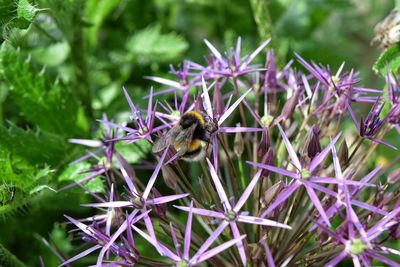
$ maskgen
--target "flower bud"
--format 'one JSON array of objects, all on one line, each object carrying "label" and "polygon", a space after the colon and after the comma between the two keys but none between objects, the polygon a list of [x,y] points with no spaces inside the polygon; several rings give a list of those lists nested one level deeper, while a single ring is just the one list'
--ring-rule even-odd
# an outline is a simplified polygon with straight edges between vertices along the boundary
[{"label": "flower bud", "polygon": [[[235,135],[234,142],[234,152],[239,159],[243,153],[244,149],[244,144],[242,136],[243,135],[239,132],[238,131]],[[240,125],[239,123],[238,128]]]},{"label": "flower bud", "polygon": [[167,165],[163,165],[161,168],[162,174],[163,179],[165,183],[170,189],[175,190],[177,185],[177,177],[173,170],[168,166]]},{"label": "flower bud", "polygon": [[307,148],[308,156],[311,160],[312,159],[318,154],[321,152],[321,145],[319,139],[320,130],[317,126],[313,126],[311,129],[311,137],[310,141],[308,145],[308,150]]},{"label": "flower bud", "polygon": [[269,132],[267,128],[266,127],[262,133],[261,141],[258,147],[258,155],[259,157],[263,157],[268,151],[270,147]]},{"label": "flower bud", "polygon": [[347,166],[349,158],[349,156],[348,147],[346,142],[345,139],[344,139],[340,146],[338,154],[339,160],[341,166]]},{"label": "flower bud", "polygon": [[263,209],[267,207],[283,189],[283,184],[281,180],[273,185],[266,191],[263,194],[259,201],[260,201],[261,207]]},{"label": "flower bud", "polygon": [[397,169],[395,170],[391,173],[388,175],[388,183],[392,184],[396,184],[399,180],[400,182],[400,169]]},{"label": "flower bud", "polygon": [[[157,216],[164,218],[165,218],[166,214],[167,207],[166,204],[159,204],[152,207],[154,207],[153,209]],[[154,198],[162,197],[162,195],[160,193],[157,189],[153,188],[152,190]]]}]

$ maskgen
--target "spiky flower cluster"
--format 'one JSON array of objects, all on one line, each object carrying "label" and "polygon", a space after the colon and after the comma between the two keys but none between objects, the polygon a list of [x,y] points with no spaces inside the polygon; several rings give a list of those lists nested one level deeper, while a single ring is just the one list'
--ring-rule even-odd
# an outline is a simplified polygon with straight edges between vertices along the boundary
[{"label": "spiky flower cluster", "polygon": [[[344,64],[334,73],[329,67],[307,62],[296,53],[296,59],[304,67],[305,73],[292,67],[293,61],[279,69],[276,65],[273,50],[267,53],[265,63],[261,65],[253,63],[270,41],[263,42],[252,54],[242,56],[240,37],[235,48],[222,55],[213,45],[205,41],[211,52],[204,65],[185,60],[180,68],[171,70],[172,79],[147,77],[167,88],[148,93],[148,106],[143,109],[135,104],[134,91],[123,90],[132,113],[132,119],[120,124],[109,121],[105,115],[101,121],[105,133],[102,140],[70,140],[96,149],[78,160],[91,162],[93,166],[85,178],[63,189],[78,185],[88,191],[84,183],[96,177],[103,177],[108,190],[106,196],[90,192],[95,203],[82,204],[96,209],[96,215],[83,221],[65,216],[79,230],[83,241],[89,246],[79,254],[62,262],[62,267],[95,252],[98,256],[96,266],[132,266],[138,263],[147,266],[333,266],[343,261],[352,261],[355,266],[371,266],[378,262],[397,267],[400,253],[390,246],[400,237],[399,158],[387,159],[382,166],[370,159],[377,156],[377,146],[387,150],[396,150],[398,145],[383,140],[388,133],[397,136],[392,140],[399,140],[400,128],[400,88],[397,78],[389,74],[386,79],[388,92],[359,86],[359,75],[355,70],[345,71]],[[218,127],[212,134],[205,158],[197,162],[184,162],[170,146],[158,155],[148,155],[151,160],[134,167],[114,147],[118,141],[127,146],[141,140],[152,144],[176,124],[181,116],[189,111],[204,112]],[[371,106],[367,115],[362,111]]]}]

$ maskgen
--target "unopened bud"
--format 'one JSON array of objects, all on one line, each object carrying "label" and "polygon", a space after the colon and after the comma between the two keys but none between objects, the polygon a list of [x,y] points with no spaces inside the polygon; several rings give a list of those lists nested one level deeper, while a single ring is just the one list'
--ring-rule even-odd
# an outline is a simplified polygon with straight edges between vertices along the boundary
[{"label": "unopened bud", "polygon": [[312,159],[318,154],[321,152],[321,145],[319,139],[319,135],[320,131],[318,127],[317,126],[313,126],[311,130],[311,137],[310,141],[308,145],[308,150],[307,150],[309,159]]},{"label": "unopened bud", "polygon": [[239,132],[238,131],[235,135],[234,142],[234,151],[237,157],[240,158],[244,150],[244,144],[242,136],[243,135]]},{"label": "unopened bud", "polygon": [[163,165],[161,168],[162,174],[163,179],[166,185],[173,190],[175,190],[177,185],[177,177],[173,170],[168,166],[167,165]]},{"label": "unopened bud", "polygon": [[346,166],[348,164],[349,156],[348,148],[347,144],[345,140],[344,139],[340,146],[338,155],[340,164],[342,166]]},{"label": "unopened bud", "polygon": [[[167,207],[166,204],[159,204],[152,207],[154,207],[153,209],[156,214],[160,217],[165,218],[166,214]],[[162,197],[162,196],[158,190],[154,188],[152,190],[154,198]]]},{"label": "unopened bud", "polygon": [[391,184],[396,184],[399,180],[400,182],[400,169],[396,169],[396,170],[389,174],[388,177],[388,182]]},{"label": "unopened bud", "polygon": [[266,154],[270,147],[270,142],[269,137],[268,128],[265,128],[265,129],[262,133],[261,141],[258,147],[258,156],[261,157]]},{"label": "unopened bud", "polygon": [[283,188],[283,184],[282,181],[278,181],[280,182],[276,183],[270,187],[267,191],[265,191],[260,199],[261,208],[266,208],[275,198]]},{"label": "unopened bud", "polygon": [[213,190],[209,188],[207,189],[206,185],[204,183],[204,179],[200,178],[198,182],[200,188],[202,199],[204,205],[210,205],[211,203],[210,189],[211,190]]}]

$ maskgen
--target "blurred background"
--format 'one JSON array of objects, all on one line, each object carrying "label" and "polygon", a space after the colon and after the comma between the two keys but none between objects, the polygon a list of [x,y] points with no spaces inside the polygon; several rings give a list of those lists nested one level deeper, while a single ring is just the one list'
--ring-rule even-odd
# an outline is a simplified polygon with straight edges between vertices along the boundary
[{"label": "blurred background", "polygon": [[[82,177],[79,173],[86,167],[73,168],[67,164],[84,153],[84,149],[67,143],[68,138],[97,139],[97,121],[104,112],[110,118],[120,119],[127,118],[129,110],[121,90],[124,85],[138,104],[146,104],[145,96],[151,85],[157,91],[162,87],[147,80],[143,76],[156,76],[169,77],[170,64],[176,67],[186,58],[202,64],[209,51],[202,40],[207,39],[223,52],[234,46],[238,36],[242,38],[243,55],[257,47],[264,40],[272,36],[271,48],[275,49],[278,66],[283,66],[292,58],[294,50],[306,59],[329,66],[335,71],[344,61],[346,70],[353,68],[359,72],[365,87],[382,89],[385,81],[371,70],[380,52],[377,47],[370,44],[374,34],[374,26],[390,12],[394,5],[393,0],[159,0],[145,1],[137,0],[0,0],[1,47],[0,57],[0,243],[28,266],[39,266],[39,254],[48,266],[58,266],[58,260],[42,241],[44,237],[67,256],[75,255],[79,249],[65,230],[63,213],[78,217],[91,216],[78,203],[88,202],[89,196],[79,188],[57,194],[51,191]],[[123,152],[130,156],[133,164],[146,156],[147,147],[142,147],[140,155],[134,147]],[[93,180],[87,187],[96,192],[103,190],[101,181]]]}]

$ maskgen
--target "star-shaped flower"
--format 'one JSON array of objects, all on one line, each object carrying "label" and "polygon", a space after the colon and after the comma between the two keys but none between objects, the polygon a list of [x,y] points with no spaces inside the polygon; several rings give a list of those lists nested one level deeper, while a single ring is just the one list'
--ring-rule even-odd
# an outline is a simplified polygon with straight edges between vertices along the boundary
[{"label": "star-shaped flower", "polygon": [[[240,233],[237,224],[239,222],[268,226],[280,227],[282,228],[291,229],[291,227],[287,225],[267,219],[245,215],[240,211],[252,192],[260,177],[263,170],[259,170],[252,179],[240,198],[234,206],[232,207],[221,183],[214,167],[207,158],[207,162],[210,170],[210,174],[217,191],[219,197],[224,210],[219,212],[217,211],[213,211],[200,208],[194,208],[179,206],[174,206],[177,208],[189,212],[191,209],[194,214],[211,217],[221,220],[220,224],[217,228],[222,232],[223,229],[229,225],[231,229],[234,239],[240,238]],[[246,266],[247,258],[242,242],[238,242],[237,245],[243,265]]]}]

